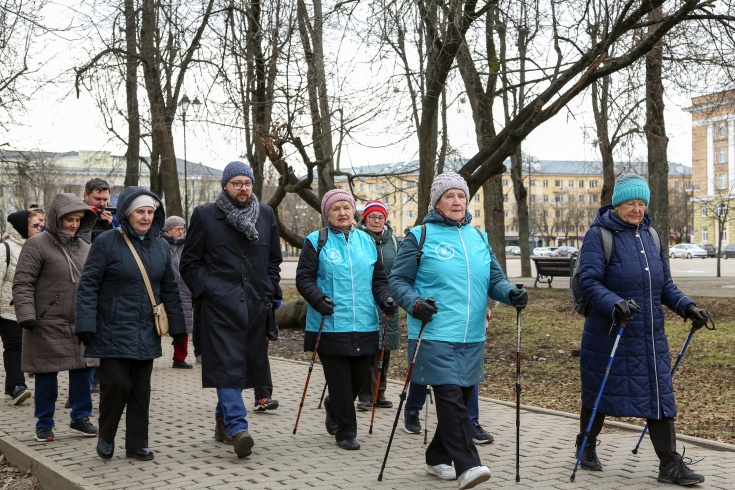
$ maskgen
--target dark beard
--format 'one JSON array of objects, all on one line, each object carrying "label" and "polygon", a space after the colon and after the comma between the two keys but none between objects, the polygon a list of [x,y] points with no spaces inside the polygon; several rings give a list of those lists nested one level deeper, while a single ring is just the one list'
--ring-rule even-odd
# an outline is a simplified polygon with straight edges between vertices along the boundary
[{"label": "dark beard", "polygon": [[241,209],[249,207],[251,205],[252,201],[251,197],[250,197],[244,202],[230,198],[228,197],[230,201],[231,201],[234,206]]}]

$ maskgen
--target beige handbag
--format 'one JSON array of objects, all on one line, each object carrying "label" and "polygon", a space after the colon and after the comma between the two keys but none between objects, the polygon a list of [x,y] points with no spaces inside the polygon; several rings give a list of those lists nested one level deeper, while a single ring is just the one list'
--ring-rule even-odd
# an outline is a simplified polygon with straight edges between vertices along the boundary
[{"label": "beige handbag", "polygon": [[157,305],[149,279],[147,272],[138,254],[127,236],[124,232],[122,228],[118,228],[131,251],[138,265],[144,281],[149,297],[151,301],[154,315],[156,329],[159,336],[167,335],[169,331],[169,327],[168,318],[163,304]]}]

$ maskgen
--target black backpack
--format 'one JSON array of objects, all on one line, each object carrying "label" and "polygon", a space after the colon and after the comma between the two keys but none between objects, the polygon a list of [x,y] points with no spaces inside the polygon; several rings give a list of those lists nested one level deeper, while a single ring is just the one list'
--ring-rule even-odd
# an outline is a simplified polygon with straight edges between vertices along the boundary
[{"label": "black backpack", "polygon": [[[575,264],[571,282],[571,287],[574,305],[574,310],[585,317],[589,315],[591,307],[588,299],[582,296],[579,284],[580,267],[582,255],[582,250],[581,248]],[[605,265],[609,265],[614,249],[614,239],[612,231],[606,228],[600,227],[600,238],[605,258]],[[648,230],[652,237],[656,246],[657,252],[660,256],[662,246],[659,234],[654,228],[649,227]]]}]

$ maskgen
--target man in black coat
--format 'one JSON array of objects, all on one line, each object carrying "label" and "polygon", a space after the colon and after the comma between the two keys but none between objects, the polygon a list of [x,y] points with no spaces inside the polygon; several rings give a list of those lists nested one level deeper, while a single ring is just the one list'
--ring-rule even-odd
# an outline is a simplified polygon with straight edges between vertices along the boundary
[{"label": "man in black coat", "polygon": [[[252,192],[254,177],[252,170],[243,162],[228,163],[223,173],[222,188],[214,203],[199,206],[194,210],[180,264],[181,275],[200,307],[203,388],[217,388],[218,403],[216,408],[215,440],[234,445],[235,453],[241,458],[251,455],[254,442],[248,431],[247,412],[241,394],[242,389],[268,387],[270,380],[266,332],[267,303],[279,303],[282,297],[279,285],[281,256],[278,228],[273,210],[260,202]],[[262,287],[266,298],[259,293]]]}]

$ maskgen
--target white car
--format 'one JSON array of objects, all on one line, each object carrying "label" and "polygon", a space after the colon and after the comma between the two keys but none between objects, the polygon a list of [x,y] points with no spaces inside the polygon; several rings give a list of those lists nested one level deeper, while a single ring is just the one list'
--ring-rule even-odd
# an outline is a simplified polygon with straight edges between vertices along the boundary
[{"label": "white car", "polygon": [[669,253],[670,258],[674,258],[683,257],[690,259],[696,257],[707,259],[707,251],[703,248],[698,245],[692,244],[679,244],[670,248]]},{"label": "white car", "polygon": [[536,256],[551,256],[553,252],[552,248],[546,247],[537,247],[533,249],[533,255]]}]

